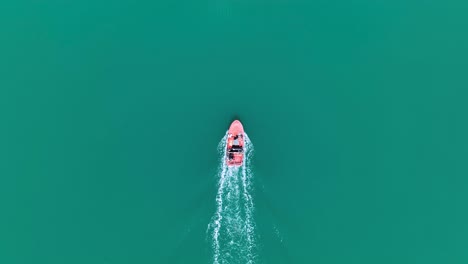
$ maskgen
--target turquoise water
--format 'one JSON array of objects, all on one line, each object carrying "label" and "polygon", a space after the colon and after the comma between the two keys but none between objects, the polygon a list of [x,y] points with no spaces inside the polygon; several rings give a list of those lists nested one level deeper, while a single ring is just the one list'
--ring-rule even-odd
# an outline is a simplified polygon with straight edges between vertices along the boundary
[{"label": "turquoise water", "polygon": [[[0,3],[0,209],[0,263],[103,263],[215,263],[217,253],[213,233],[220,196],[233,210],[222,211],[232,218],[219,226],[219,263],[242,263],[370,263],[468,263],[467,163],[468,139],[467,109],[468,66],[467,3],[463,1],[266,1],[225,0],[183,1],[77,1],[73,2],[20,0]],[[218,145],[232,120],[240,118],[255,150],[250,160],[249,172],[228,172],[232,200],[219,193],[221,175]],[[245,192],[242,179],[250,179]]]}]

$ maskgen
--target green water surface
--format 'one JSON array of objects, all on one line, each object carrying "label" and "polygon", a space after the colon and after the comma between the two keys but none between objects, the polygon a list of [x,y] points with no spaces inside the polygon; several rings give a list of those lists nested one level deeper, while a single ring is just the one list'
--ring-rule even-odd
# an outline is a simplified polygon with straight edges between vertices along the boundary
[{"label": "green water surface", "polygon": [[468,263],[468,118],[468,33],[467,1],[274,0],[128,1],[52,1],[21,0],[0,2],[0,264],[23,264],[212,263],[211,239],[206,230],[215,209],[218,158],[217,145],[234,118],[240,118],[256,149],[253,163],[255,216],[259,263],[373,264],[377,263],[412,264]]}]

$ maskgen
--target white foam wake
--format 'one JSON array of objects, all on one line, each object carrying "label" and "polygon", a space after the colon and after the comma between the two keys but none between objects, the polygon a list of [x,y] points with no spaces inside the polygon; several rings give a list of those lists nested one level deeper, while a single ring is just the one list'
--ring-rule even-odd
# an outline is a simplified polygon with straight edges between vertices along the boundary
[{"label": "white foam wake", "polygon": [[213,264],[230,263],[254,263],[255,259],[255,224],[253,215],[254,209],[254,205],[252,197],[252,173],[250,168],[250,164],[253,153],[253,146],[246,133],[244,134],[245,142],[244,150],[245,152],[243,165],[240,167],[228,167],[225,162],[227,132],[218,145],[218,149],[220,156],[220,162],[218,174],[218,188],[216,198],[216,210],[211,222],[208,227],[212,237],[213,259]]}]

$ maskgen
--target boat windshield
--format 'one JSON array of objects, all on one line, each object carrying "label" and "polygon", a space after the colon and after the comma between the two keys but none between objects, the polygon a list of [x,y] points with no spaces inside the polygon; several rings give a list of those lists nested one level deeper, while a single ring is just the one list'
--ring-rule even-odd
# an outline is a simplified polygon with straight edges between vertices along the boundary
[{"label": "boat windshield", "polygon": [[230,152],[243,152],[243,150],[242,146],[237,145],[233,145],[229,151]]}]

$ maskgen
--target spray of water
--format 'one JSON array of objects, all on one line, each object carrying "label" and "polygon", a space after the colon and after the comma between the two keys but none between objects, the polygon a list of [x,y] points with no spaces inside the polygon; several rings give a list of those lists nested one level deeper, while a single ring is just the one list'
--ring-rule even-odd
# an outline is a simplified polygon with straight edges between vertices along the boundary
[{"label": "spray of water", "polygon": [[244,134],[245,144],[244,149],[245,153],[242,167],[228,167],[225,162],[227,132],[218,145],[218,149],[220,156],[220,163],[218,173],[218,188],[216,198],[216,211],[208,228],[212,238],[213,256],[213,264],[236,263],[254,263],[256,257],[255,250],[255,224],[253,216],[254,208],[254,204],[252,198],[252,173],[250,168],[250,164],[253,153],[253,146],[246,133]]}]

